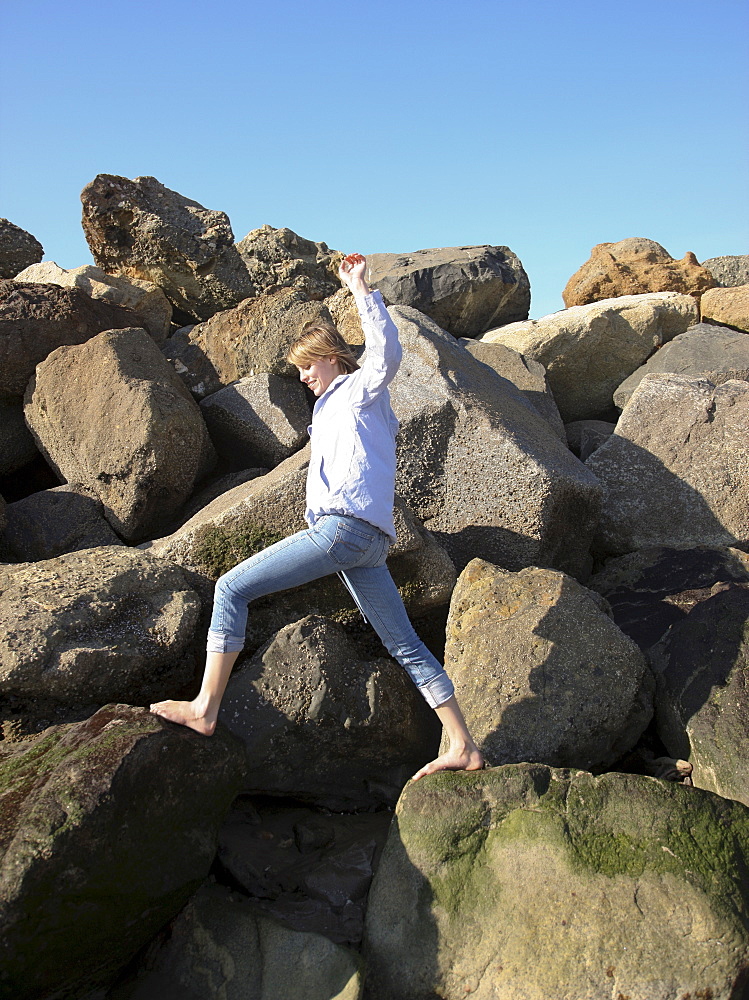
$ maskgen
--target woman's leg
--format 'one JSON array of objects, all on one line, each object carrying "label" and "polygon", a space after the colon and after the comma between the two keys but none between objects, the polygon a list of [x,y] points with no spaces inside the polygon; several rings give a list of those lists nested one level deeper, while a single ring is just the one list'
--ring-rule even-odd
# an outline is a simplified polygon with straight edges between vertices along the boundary
[{"label": "woman's leg", "polygon": [[448,751],[426,765],[413,776],[415,781],[427,774],[442,770],[474,770],[484,767],[483,756],[472,738],[454,694],[454,687],[443,667],[430,652],[414,630],[396,586],[386,566],[352,569],[341,573],[363,614],[375,630],[388,651],[407,671],[429,705],[435,709],[450,743]]}]

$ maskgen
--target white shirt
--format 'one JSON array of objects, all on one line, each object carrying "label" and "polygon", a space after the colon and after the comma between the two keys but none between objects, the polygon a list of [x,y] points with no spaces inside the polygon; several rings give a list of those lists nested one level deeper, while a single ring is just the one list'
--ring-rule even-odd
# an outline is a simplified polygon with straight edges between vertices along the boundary
[{"label": "white shirt", "polygon": [[311,527],[320,516],[333,513],[356,517],[373,525],[395,540],[393,512],[396,453],[395,442],[399,424],[392,411],[387,387],[397,372],[402,356],[397,329],[386,309],[378,290],[356,299],[365,337],[366,356],[359,370],[336,378],[316,402],[310,427],[311,455],[307,478],[305,519]]}]

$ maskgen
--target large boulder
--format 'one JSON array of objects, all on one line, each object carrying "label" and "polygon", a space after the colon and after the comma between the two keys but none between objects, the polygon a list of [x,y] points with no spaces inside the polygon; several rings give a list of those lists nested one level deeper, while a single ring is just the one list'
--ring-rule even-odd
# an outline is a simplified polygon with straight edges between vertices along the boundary
[{"label": "large boulder", "polygon": [[299,381],[272,374],[262,373],[240,379],[237,383],[218,391],[202,401],[200,407],[212,441],[218,453],[236,468],[261,467],[273,467],[307,444],[311,413],[305,389]]},{"label": "large boulder", "polygon": [[307,321],[332,320],[324,303],[310,300],[304,292],[291,288],[283,288],[247,300],[236,308],[220,312],[208,321],[177,332],[165,345],[164,352],[194,396],[202,398],[243,377],[263,373],[297,377],[297,370],[285,360],[288,349]]},{"label": "large boulder", "polygon": [[235,244],[230,222],[225,213],[211,210],[167,188],[154,177],[139,177],[132,179],[100,173],[81,193],[83,229],[95,263],[107,273],[149,281],[160,286],[179,313],[199,320],[208,318],[219,310],[231,308],[256,291]]},{"label": "large boulder", "polygon": [[606,496],[595,544],[602,553],[620,554],[651,546],[692,547],[701,545],[747,547],[749,537],[749,382],[730,381],[716,387],[706,380],[667,374],[646,375],[630,398],[612,436],[587,459],[587,466],[603,484]]},{"label": "large boulder", "polygon": [[172,308],[163,291],[153,282],[107,274],[100,268],[89,265],[70,270],[61,267],[52,261],[31,265],[17,275],[16,280],[25,282],[54,284],[63,287],[78,287],[93,299],[107,302],[130,309],[137,318],[140,324],[157,342],[162,343],[170,333],[171,326]]},{"label": "large boulder", "polygon": [[[172,534],[148,544],[148,550],[212,581],[240,562],[276,541],[304,528],[305,486],[310,448],[305,448],[282,463],[269,473],[223,493]],[[455,570],[449,556],[416,519],[400,498],[396,497],[394,514],[397,537],[388,557],[388,567],[400,591],[409,614],[418,617],[448,604],[455,581]],[[254,650],[282,627],[308,614],[321,614],[341,618],[357,617],[356,608],[348,592],[335,576],[293,590],[263,598],[253,603],[247,630],[247,648]]]},{"label": "large boulder", "polygon": [[257,293],[277,287],[292,287],[301,290],[311,299],[323,299],[335,293],[341,287],[337,271],[343,256],[340,252],[330,250],[325,243],[311,241],[299,236],[288,228],[275,229],[267,224],[252,231],[236,245]]},{"label": "large boulder", "polygon": [[21,399],[37,365],[58,347],[65,345],[79,345],[105,330],[126,328],[139,325],[136,316],[128,310],[112,304],[93,300],[80,289],[0,280],[0,400],[17,401]]},{"label": "large boulder", "polygon": [[502,344],[464,338],[460,341],[473,357],[492,368],[496,373],[516,386],[549,424],[562,441],[566,441],[565,429],[555,401],[547,383],[544,366]]},{"label": "large boulder", "polygon": [[393,661],[360,648],[336,623],[319,616],[309,616],[284,628],[230,678],[218,718],[245,743],[248,761],[242,790],[310,801],[338,811],[383,804],[394,804],[404,783],[434,752],[434,718],[404,670]]},{"label": "large boulder", "polygon": [[698,546],[693,548],[675,549],[663,547],[646,548],[608,560],[602,569],[588,581],[587,586],[606,598],[616,624],[645,651],[655,644],[673,624],[682,621],[691,608],[710,597],[714,587],[721,587],[727,583],[749,583],[749,554],[734,548],[716,548]]},{"label": "large boulder", "polygon": [[571,773],[529,763],[460,775],[438,774],[407,786],[398,805],[388,842],[370,892],[365,943],[367,970],[365,995],[373,1000],[465,1000],[580,1000],[705,998],[735,1000],[745,995],[748,962],[746,929],[749,913],[745,874],[749,860],[749,809],[709,793],[638,775]]},{"label": "large boulder", "polygon": [[34,459],[39,453],[33,437],[27,427],[24,416],[23,407],[21,401],[4,402],[0,399],[0,476],[5,476],[17,471]]},{"label": "large boulder", "polygon": [[200,600],[180,568],[141,551],[119,546],[107,546],[70,553],[37,563],[0,564],[0,678],[3,694],[29,705],[52,702],[65,706],[91,706],[110,701],[151,702],[190,682],[195,668],[193,642],[200,611]]},{"label": "large boulder", "polygon": [[733,255],[713,258],[703,261],[701,266],[712,274],[719,287],[731,287],[749,283],[749,255]]},{"label": "large boulder", "polygon": [[557,766],[585,768],[611,765],[634,746],[653,715],[654,682],[642,652],[615,626],[605,600],[563,573],[532,567],[513,574],[476,558],[461,574],[453,594],[447,626],[445,665],[455,684],[456,694],[471,731],[489,764],[537,761]]},{"label": "large boulder", "polygon": [[0,218],[0,279],[15,278],[21,270],[41,260],[44,252],[42,245],[29,233],[4,218]]},{"label": "large boulder", "polygon": [[598,485],[519,390],[475,358],[429,318],[408,307],[390,307],[404,350],[404,359],[390,389],[392,404],[400,425],[396,489],[446,548],[459,571],[475,556],[482,556],[512,570],[531,564],[550,565],[574,574],[584,571],[600,498]]},{"label": "large boulder", "polygon": [[700,265],[692,252],[687,252],[682,260],[676,260],[659,244],[646,238],[632,238],[613,243],[603,243],[592,248],[590,258],[569,280],[563,292],[565,306],[571,307],[611,298],[653,292],[670,291],[694,295],[698,299],[703,292],[717,284],[716,280],[706,268]]},{"label": "large boulder", "polygon": [[613,399],[616,406],[622,410],[634,390],[646,374],[667,372],[686,376],[707,378],[715,385],[734,379],[749,380],[749,338],[744,334],[706,323],[699,323],[675,337],[649,358],[647,362],[624,380],[614,393]]},{"label": "large boulder", "polygon": [[106,515],[115,530],[128,541],[135,541],[166,526],[216,460],[200,410],[152,339],[140,328],[104,332],[81,346],[58,349],[39,366],[26,394],[25,416],[40,448],[63,480],[89,486],[103,503]]},{"label": "large boulder", "polygon": [[457,337],[475,337],[493,327],[527,318],[530,305],[530,284],[519,258],[506,246],[469,246],[422,250],[404,254],[378,253],[367,256],[369,281],[371,286],[380,290],[388,303],[412,307],[429,316],[440,326]]},{"label": "large boulder", "polygon": [[749,805],[749,582],[723,585],[715,594],[693,608],[685,618],[674,624],[649,653],[657,679],[656,720],[659,735],[671,756],[688,759],[693,766],[692,779],[695,785]]},{"label": "large boulder", "polygon": [[0,827],[0,994],[20,1000],[50,1000],[61,997],[81,997],[106,984],[181,909],[207,876],[216,851],[218,828],[236,792],[242,749],[222,730],[209,740],[139,709],[123,705],[107,705],[85,722],[49,729],[37,739],[0,751],[2,823]]},{"label": "large boulder", "polygon": [[317,934],[293,930],[259,913],[245,896],[206,881],[172,923],[165,939],[148,950],[140,973],[108,993],[107,1000],[203,1000],[209,997],[219,997],[223,1000],[360,1000],[362,979],[361,959],[357,954]]},{"label": "large boulder", "polygon": [[605,417],[611,412],[613,394],[617,387],[657,349],[698,322],[698,306],[691,296],[668,292],[659,294],[647,294],[609,299],[560,311],[536,320],[513,324],[489,332],[481,338],[484,342],[505,344],[527,357],[539,362],[546,368],[547,380],[564,422]]},{"label": "large boulder", "polygon": [[105,518],[102,504],[92,491],[80,485],[66,485],[39,492],[8,505],[8,525],[5,537],[5,546],[19,562],[45,560],[69,552],[106,545],[122,545],[121,541]]},{"label": "large boulder", "polygon": [[702,316],[706,321],[718,323],[737,329],[744,332],[749,332],[749,283],[736,287],[711,289],[703,298],[701,304]]}]

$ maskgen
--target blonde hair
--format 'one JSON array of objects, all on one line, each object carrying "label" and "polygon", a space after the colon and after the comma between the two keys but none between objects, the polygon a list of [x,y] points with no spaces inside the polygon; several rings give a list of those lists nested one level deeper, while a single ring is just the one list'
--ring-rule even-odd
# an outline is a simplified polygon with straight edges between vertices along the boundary
[{"label": "blonde hair", "polygon": [[300,334],[292,343],[287,354],[287,361],[298,367],[305,367],[322,358],[334,357],[341,367],[343,373],[347,374],[357,370],[359,366],[350,348],[334,325],[324,320],[317,320],[306,323]]}]

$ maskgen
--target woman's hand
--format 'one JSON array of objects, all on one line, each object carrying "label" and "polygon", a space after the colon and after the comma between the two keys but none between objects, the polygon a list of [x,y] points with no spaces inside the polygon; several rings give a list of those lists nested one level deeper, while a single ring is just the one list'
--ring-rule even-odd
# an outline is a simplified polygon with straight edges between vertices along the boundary
[{"label": "woman's hand", "polygon": [[346,256],[341,263],[339,270],[339,277],[343,284],[347,286],[353,294],[369,294],[370,290],[364,276],[367,268],[366,258],[362,255],[358,253],[353,253]]}]

